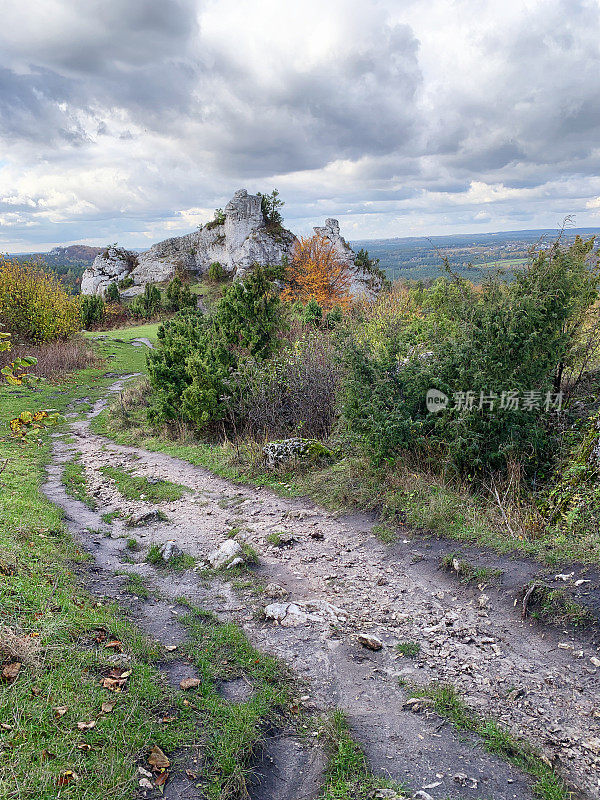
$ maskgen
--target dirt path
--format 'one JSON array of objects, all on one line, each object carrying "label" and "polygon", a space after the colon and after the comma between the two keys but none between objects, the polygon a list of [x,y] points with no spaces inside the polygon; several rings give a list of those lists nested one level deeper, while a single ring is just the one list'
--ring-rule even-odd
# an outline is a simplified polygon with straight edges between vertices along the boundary
[{"label": "dirt path", "polygon": [[[402,781],[434,798],[510,799],[532,798],[531,780],[428,712],[414,713],[402,707],[409,694],[399,686],[399,678],[422,684],[436,681],[452,683],[472,708],[495,719],[536,745],[583,797],[600,798],[600,672],[591,659],[600,658],[592,634],[575,634],[522,620],[515,609],[511,590],[464,586],[439,569],[439,554],[456,549],[456,544],[408,538],[392,546],[381,543],[372,534],[373,519],[365,515],[334,515],[304,500],[283,499],[266,490],[238,486],[175,458],[135,448],[119,446],[90,432],[88,419],[71,423],[72,444],[57,438],[46,491],[50,499],[64,508],[73,531],[96,559],[99,589],[119,590],[114,574],[127,568],[151,580],[165,598],[184,596],[240,623],[255,646],[278,655],[307,681],[308,708],[342,707],[375,772]],[[138,554],[135,564],[125,565],[126,537],[136,536],[143,548],[171,540],[201,561],[233,531],[257,551],[260,562],[254,574],[266,584],[277,584],[283,591],[257,592],[251,580],[246,589],[191,569],[178,576],[152,567]],[[155,508],[150,503],[127,501],[98,469],[105,465],[124,467],[141,476],[171,480],[192,490],[177,501],[159,505],[168,519],[131,530],[120,517],[107,526],[99,515],[118,510],[128,515]],[[318,783],[319,757],[284,739],[265,763],[261,798],[279,800],[314,796]],[[81,452],[90,489],[100,508],[96,513],[66,496],[60,482],[61,464]],[[163,641],[176,621],[177,610],[148,602],[139,606],[138,617],[152,634],[158,623]],[[524,562],[504,560],[508,583],[521,582],[531,568]],[[355,639],[358,632],[374,635],[384,643],[379,652],[368,651]],[[418,642],[421,651],[416,659],[400,657],[394,645],[408,641]],[[256,613],[278,602],[279,624]],[[278,546],[269,535],[283,533]],[[89,417],[101,411],[102,403],[97,403]]]}]

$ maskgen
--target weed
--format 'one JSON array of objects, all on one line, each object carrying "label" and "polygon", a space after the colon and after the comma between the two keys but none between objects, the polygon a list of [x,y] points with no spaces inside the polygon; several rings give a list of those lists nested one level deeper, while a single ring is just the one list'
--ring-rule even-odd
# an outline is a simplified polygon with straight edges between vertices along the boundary
[{"label": "weed", "polygon": [[128,577],[122,587],[123,591],[136,596],[142,599],[148,599],[150,596],[150,592],[143,578],[136,573],[120,573]]},{"label": "weed", "polygon": [[128,537],[126,543],[127,549],[128,549],[133,552],[138,552],[140,549],[140,545],[136,538],[130,537]]},{"label": "weed", "polygon": [[395,529],[385,524],[376,524],[372,529],[375,536],[381,541],[387,544],[391,544],[397,541],[398,535]]},{"label": "weed", "polygon": [[113,520],[121,516],[121,510],[114,510],[116,511],[106,512],[101,515],[101,518],[104,523],[108,525],[112,524]]},{"label": "weed", "polygon": [[407,641],[396,644],[396,649],[399,654],[405,657],[415,658],[419,655],[421,647],[419,643],[412,641]]},{"label": "weed", "polygon": [[563,589],[555,589],[545,584],[534,581],[523,589],[523,613],[541,621],[562,624],[570,623],[576,625],[583,625],[591,619],[591,611],[579,604]]},{"label": "weed", "polygon": [[266,540],[271,544],[275,546],[280,546],[282,539],[285,534],[284,532],[272,532],[267,535]]},{"label": "weed", "polygon": [[181,552],[174,554],[165,562],[159,545],[153,544],[149,549],[145,559],[149,563],[156,567],[167,567],[176,571],[180,571],[193,568],[196,564],[195,558],[189,554]]}]

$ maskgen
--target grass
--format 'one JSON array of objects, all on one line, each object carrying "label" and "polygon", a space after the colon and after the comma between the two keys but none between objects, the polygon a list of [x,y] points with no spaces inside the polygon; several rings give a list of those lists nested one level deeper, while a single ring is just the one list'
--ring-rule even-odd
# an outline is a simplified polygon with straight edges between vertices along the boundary
[{"label": "grass", "polygon": [[586,608],[578,603],[563,589],[555,589],[542,583],[535,581],[524,588],[523,595],[527,597],[525,612],[535,619],[556,624],[563,624],[584,625],[593,619],[592,613]]},{"label": "grass", "polygon": [[137,552],[141,549],[138,540],[132,537],[128,537],[126,543],[127,549],[133,552]]},{"label": "grass", "polygon": [[117,467],[102,466],[99,471],[114,481],[119,492],[129,500],[143,500],[151,502],[165,502],[179,500],[189,489],[181,485],[164,480],[160,480],[156,482],[150,482],[146,477],[134,475],[130,472]]},{"label": "grass", "polygon": [[393,789],[402,796],[403,790],[399,785],[384,779],[375,778],[370,771],[363,752],[350,735],[345,715],[342,711],[338,710],[332,713],[323,725],[320,736],[325,745],[328,755],[328,762],[324,778],[324,786],[318,800],[364,800],[375,796],[376,789]]},{"label": "grass", "polygon": [[[188,629],[192,641],[182,647],[194,665],[202,682],[198,691],[186,695],[191,707],[203,722],[203,790],[208,800],[223,800],[247,796],[248,779],[252,772],[252,761],[260,746],[266,729],[279,727],[287,714],[294,686],[286,669],[273,658],[260,654],[249,643],[240,629],[230,623],[219,623],[213,615],[193,610],[180,620]],[[217,687],[220,681],[243,677],[253,686],[252,696],[243,703],[230,703],[218,694]]]},{"label": "grass", "polygon": [[398,537],[397,531],[391,526],[383,524],[377,524],[373,526],[372,531],[377,538],[384,543],[388,544],[392,544],[397,541]]},{"label": "grass", "polygon": [[135,339],[140,338],[148,338],[151,342],[156,343],[158,329],[161,323],[152,323],[150,324],[131,325],[124,328],[120,328],[104,331],[85,332],[84,335],[87,339],[96,340],[100,337],[110,340],[120,340],[124,342],[130,342]]},{"label": "grass", "polygon": [[109,525],[117,518],[121,516],[121,511],[116,510],[111,512],[106,512],[101,515],[101,518],[104,523]]},{"label": "grass", "polygon": [[536,750],[523,740],[513,736],[510,732],[500,726],[495,720],[483,718],[468,708],[451,685],[435,683],[425,687],[410,687],[409,691],[413,697],[424,697],[433,701],[433,707],[438,715],[448,720],[458,729],[477,735],[481,740],[486,750],[503,758],[535,779],[533,790],[535,795],[542,800],[570,800],[571,795],[561,778],[542,758]]},{"label": "grass", "polygon": [[285,532],[272,532],[267,535],[266,540],[269,543],[275,546],[281,546],[282,539],[285,535]]},{"label": "grass", "polygon": [[150,592],[144,579],[136,573],[130,572],[120,573],[124,575],[128,578],[123,585],[122,590],[128,593],[136,596],[142,599],[148,599],[150,596]]},{"label": "grass", "polygon": [[415,658],[419,655],[421,647],[419,643],[412,641],[408,641],[404,642],[401,642],[396,645],[396,651],[404,657]]},{"label": "grass", "polygon": [[456,573],[464,584],[471,582],[483,585],[497,583],[501,580],[503,573],[502,569],[477,566],[466,560],[460,558],[459,554],[455,553],[451,553],[442,557],[440,564],[444,570]]},{"label": "grass", "polygon": [[95,499],[87,492],[87,483],[84,466],[79,462],[79,456],[65,463],[61,476],[61,480],[68,495],[83,503],[91,509],[94,510],[97,506]]},{"label": "grass", "polygon": [[168,567],[177,571],[193,568],[196,564],[195,558],[188,554],[182,552],[172,555],[166,562],[163,558],[159,545],[153,544],[149,549],[145,559],[149,563],[156,567]]}]

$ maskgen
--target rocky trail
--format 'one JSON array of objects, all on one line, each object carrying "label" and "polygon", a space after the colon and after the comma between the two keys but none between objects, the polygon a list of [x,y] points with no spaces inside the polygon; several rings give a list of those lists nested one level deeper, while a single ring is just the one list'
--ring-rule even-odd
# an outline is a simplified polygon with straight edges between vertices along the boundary
[{"label": "rocky trail", "polygon": [[[165,643],[178,644],[186,635],[178,620],[178,597],[240,624],[255,647],[280,657],[303,681],[302,705],[311,713],[340,708],[346,711],[353,735],[363,748],[374,772],[410,785],[414,798],[500,800],[533,798],[533,780],[508,763],[487,752],[477,738],[457,731],[423,704],[410,703],[410,684],[450,683],[470,707],[532,742],[582,798],[600,798],[600,650],[595,627],[571,629],[545,625],[520,615],[522,589],[541,569],[525,560],[505,558],[475,548],[462,553],[479,566],[503,571],[502,580],[463,584],[456,575],[440,569],[440,558],[459,549],[456,543],[407,534],[392,545],[381,542],[373,535],[374,518],[364,514],[332,514],[304,499],[284,499],[267,490],[239,486],[173,457],[111,442],[90,432],[89,419],[103,409],[100,400],[86,416],[71,422],[68,434],[57,434],[45,492],[50,499],[64,509],[71,532],[95,558],[82,576],[92,593],[117,599],[147,633]],[[255,800],[297,800],[317,797],[325,758],[317,745],[284,730],[268,738],[263,758],[256,768]],[[157,503],[127,500],[100,468],[117,466],[145,478],[170,480],[189,489],[179,500]],[[64,463],[79,453],[85,468],[89,492],[97,502],[97,512],[68,496],[60,480]],[[150,545],[172,543],[195,558],[198,566],[178,572],[154,567],[143,559]],[[553,584],[572,587],[591,608],[599,603],[594,575],[576,568],[567,574],[548,573]],[[252,547],[259,561],[235,581],[227,570],[205,570],[207,557],[245,558]],[[123,571],[138,572],[159,598],[137,598],[123,591]],[[196,788],[177,776],[164,789],[165,798],[194,798]],[[189,664],[173,661],[164,670],[174,685],[189,674]],[[251,689],[241,680],[222,688],[233,703]],[[414,641],[420,649],[413,657],[400,655],[395,645]],[[139,554],[126,547],[131,536],[141,544]],[[108,512],[121,512],[109,524],[101,519]]]}]

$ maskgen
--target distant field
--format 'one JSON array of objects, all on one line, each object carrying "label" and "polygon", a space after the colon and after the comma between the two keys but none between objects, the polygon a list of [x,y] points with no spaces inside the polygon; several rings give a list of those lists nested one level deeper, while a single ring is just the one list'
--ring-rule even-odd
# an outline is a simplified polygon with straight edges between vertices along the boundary
[{"label": "distant field", "polygon": [[[545,247],[556,238],[557,230],[547,229],[429,237],[412,237],[389,239],[363,240],[350,242],[354,250],[366,248],[371,256],[380,259],[380,266],[392,281],[401,278],[407,280],[433,280],[443,274],[443,262],[446,257],[453,271],[477,283],[491,270],[499,268],[506,270],[508,278],[514,269],[526,263],[529,250]],[[563,242],[572,241],[577,234],[589,238],[600,234],[600,228],[575,228],[564,231]]]}]

